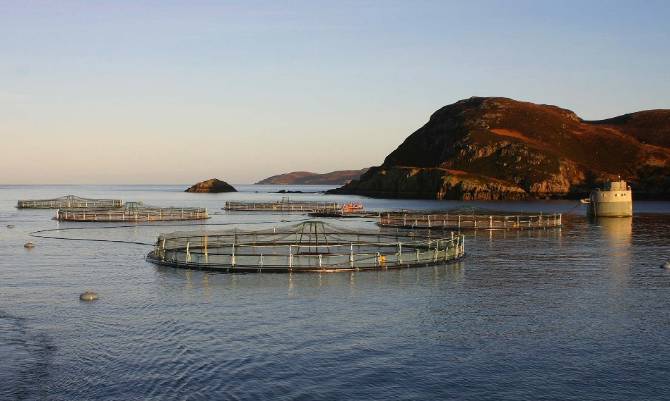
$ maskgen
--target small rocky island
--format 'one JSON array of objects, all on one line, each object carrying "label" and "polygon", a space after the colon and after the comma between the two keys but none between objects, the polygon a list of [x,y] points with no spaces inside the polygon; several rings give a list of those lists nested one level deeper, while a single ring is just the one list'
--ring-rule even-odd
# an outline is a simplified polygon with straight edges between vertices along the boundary
[{"label": "small rocky island", "polygon": [[185,192],[198,193],[217,193],[234,192],[238,191],[232,186],[224,181],[215,178],[200,182],[196,184],[185,190]]}]

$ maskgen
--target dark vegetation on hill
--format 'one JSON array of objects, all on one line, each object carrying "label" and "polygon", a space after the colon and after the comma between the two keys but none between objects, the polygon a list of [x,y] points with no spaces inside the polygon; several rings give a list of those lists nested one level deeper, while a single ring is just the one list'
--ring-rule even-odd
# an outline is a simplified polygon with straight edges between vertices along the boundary
[{"label": "dark vegetation on hill", "polygon": [[473,97],[444,107],[435,112],[426,124],[411,135],[394,151],[388,155],[381,166],[372,168],[356,180],[331,192],[386,197],[494,200],[498,199],[571,198],[582,196],[599,183],[618,176],[631,182],[636,198],[664,198],[670,196],[670,110],[648,110],[599,121],[584,121],[571,111],[554,106],[536,104],[504,98]]}]

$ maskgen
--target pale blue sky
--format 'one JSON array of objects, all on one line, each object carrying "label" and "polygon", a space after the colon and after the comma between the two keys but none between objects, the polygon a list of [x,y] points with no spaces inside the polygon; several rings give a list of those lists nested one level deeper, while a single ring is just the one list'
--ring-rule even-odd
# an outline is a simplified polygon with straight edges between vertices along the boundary
[{"label": "pale blue sky", "polygon": [[188,183],[215,176],[234,183],[252,182],[273,174],[295,170],[327,171],[376,165],[441,106],[472,96],[501,96],[567,107],[586,119],[600,119],[643,109],[670,108],[670,1],[463,1],[297,2],[107,1],[0,1],[0,129],[3,150],[0,160],[0,183]]}]

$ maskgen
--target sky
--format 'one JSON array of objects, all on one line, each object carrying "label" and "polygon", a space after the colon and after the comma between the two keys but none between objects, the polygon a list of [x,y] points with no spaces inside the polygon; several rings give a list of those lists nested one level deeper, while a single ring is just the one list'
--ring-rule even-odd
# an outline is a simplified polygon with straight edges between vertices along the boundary
[{"label": "sky", "polygon": [[0,1],[0,184],[183,184],[215,177],[234,183],[250,183],[275,174],[293,171],[324,172],[377,165],[438,108],[470,96],[502,96],[565,107],[586,119],[600,119],[645,109],[670,108],[670,1],[238,1]]}]

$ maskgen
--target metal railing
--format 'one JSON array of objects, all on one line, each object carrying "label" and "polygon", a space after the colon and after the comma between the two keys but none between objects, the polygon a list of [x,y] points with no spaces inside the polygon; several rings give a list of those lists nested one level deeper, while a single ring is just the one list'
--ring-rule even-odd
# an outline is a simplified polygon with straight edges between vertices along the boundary
[{"label": "metal railing", "polygon": [[91,199],[83,198],[72,195],[68,195],[62,197],[51,199],[25,200],[19,200],[17,203],[17,208],[51,209],[66,208],[119,208],[123,206],[122,200],[114,199]]},{"label": "metal railing", "polygon": [[561,213],[532,215],[528,214],[505,215],[487,214],[460,214],[438,213],[427,214],[413,213],[381,213],[379,225],[385,227],[432,229],[452,229],[456,230],[469,229],[531,229],[561,227],[562,223],[562,217]]},{"label": "metal railing", "polygon": [[209,219],[207,209],[203,208],[147,207],[131,207],[133,208],[109,209],[83,208],[70,208],[58,209],[56,213],[56,219],[60,221],[101,222],[141,222],[164,221],[193,220]]},{"label": "metal railing", "polygon": [[452,233],[446,237],[414,236],[385,234],[380,232],[307,231],[275,231],[241,232],[186,232],[160,235],[154,249],[148,256],[149,260],[159,264],[189,268],[219,270],[231,272],[238,271],[331,271],[402,268],[441,264],[461,258],[465,253],[464,236]]},{"label": "metal railing", "polygon": [[339,211],[342,207],[339,203],[331,202],[291,201],[283,200],[282,201],[270,202],[235,201],[227,201],[224,206],[224,210],[234,211],[289,212],[301,212],[305,213],[319,211]]}]

